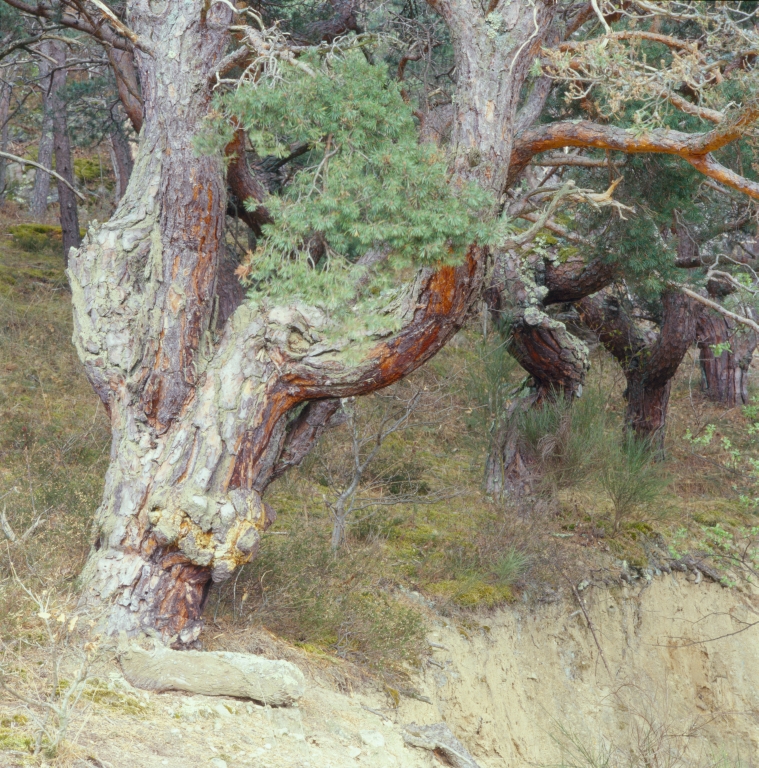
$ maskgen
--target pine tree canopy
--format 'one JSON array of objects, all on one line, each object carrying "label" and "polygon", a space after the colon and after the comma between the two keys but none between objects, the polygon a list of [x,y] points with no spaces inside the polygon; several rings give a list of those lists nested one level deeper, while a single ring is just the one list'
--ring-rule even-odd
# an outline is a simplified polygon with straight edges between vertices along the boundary
[{"label": "pine tree canopy", "polygon": [[[388,253],[381,270],[369,281],[362,280],[364,298],[370,299],[394,284],[393,277],[412,267],[459,263],[469,244],[493,242],[497,226],[487,212],[493,208],[489,195],[474,184],[453,188],[444,154],[432,144],[421,143],[411,106],[404,102],[399,85],[388,77],[386,67],[369,64],[359,51],[321,59],[314,53],[296,66],[283,63],[277,75],[256,85],[248,83],[217,99],[214,133],[204,136],[202,150],[218,148],[231,138],[232,125],[244,127],[260,155],[288,156],[293,146],[306,143],[310,148],[281,194],[266,201],[275,221],[264,228],[264,235],[246,267],[252,300],[304,301],[333,312],[356,299],[356,282],[366,271],[355,263],[372,249]],[[316,263],[308,244],[317,239],[325,251]]]}]

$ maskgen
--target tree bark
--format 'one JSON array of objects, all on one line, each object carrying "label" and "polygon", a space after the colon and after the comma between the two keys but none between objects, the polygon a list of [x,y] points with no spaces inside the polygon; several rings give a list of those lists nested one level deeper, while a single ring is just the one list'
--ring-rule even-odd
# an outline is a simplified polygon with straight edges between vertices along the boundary
[{"label": "tree bark", "polygon": [[748,384],[749,371],[757,341],[757,336],[752,330],[739,327],[737,323],[722,315],[702,307],[698,314],[697,325],[697,340],[702,377],[702,388],[707,398],[729,408],[749,404]]},{"label": "tree bark", "polygon": [[[552,30],[552,21],[556,8],[553,3],[537,0],[533,3],[500,1],[491,3],[487,9],[472,0],[428,0],[430,6],[440,13],[451,31],[456,65],[457,87],[451,141],[455,154],[453,167],[460,182],[474,180],[493,191],[498,202],[506,188],[514,142],[514,129],[523,85],[527,78],[529,69]],[[501,20],[496,30],[487,25],[495,19]]]},{"label": "tree bark", "polygon": [[125,194],[132,171],[133,167],[133,161],[129,142],[118,123],[114,120],[114,127],[109,136],[109,146],[114,174],[116,178],[115,201],[117,205]]},{"label": "tree bark", "polygon": [[113,70],[121,103],[129,120],[137,133],[141,130],[143,119],[143,106],[141,90],[133,51],[123,51],[109,45],[107,49],[109,61]]},{"label": "tree bark", "polygon": [[[38,150],[38,163],[51,169],[53,156],[53,124],[52,63],[45,57],[40,57],[39,62],[40,86],[42,93],[42,117],[41,134]],[[35,180],[30,203],[30,214],[37,220],[43,220],[46,214],[50,183],[50,174],[38,169],[35,173]],[[42,52],[47,56],[52,56],[51,52],[53,41],[44,41],[41,45]]]},{"label": "tree bark", "polygon": [[639,438],[648,441],[656,452],[663,453],[667,413],[672,380],[685,354],[696,338],[696,318],[698,310],[693,301],[677,290],[667,290],[662,297],[663,313],[659,332],[652,337],[639,329],[623,305],[613,297],[588,297],[577,303],[581,319],[590,330],[598,334],[600,342],[621,364],[628,386],[624,393],[627,403],[625,427]]},{"label": "tree bark", "polygon": [[57,173],[71,185],[71,187],[58,180],[57,184],[63,244],[64,259],[67,264],[71,248],[78,248],[81,242],[79,227],[77,200],[72,188],[74,184],[74,176],[67,117],[67,108],[62,92],[67,80],[66,59],[66,45],[59,41],[51,41],[50,53],[56,64],[51,76],[51,89],[50,104],[52,116],[53,140]]},{"label": "tree bark", "polygon": [[[518,254],[500,251],[495,255],[492,280],[485,297],[495,321],[506,335],[509,351],[533,379],[533,387],[537,395],[536,404],[559,394],[571,397],[579,395],[589,366],[589,354],[585,344],[568,332],[564,324],[544,312],[545,298],[552,290],[537,283],[537,275],[540,257],[532,257],[528,262]],[[579,292],[583,284],[573,287],[573,295]],[[554,296],[558,296],[559,288],[553,284]],[[578,273],[583,270],[576,266]]]},{"label": "tree bark", "polygon": [[508,495],[518,499],[532,488],[532,470],[530,459],[523,454],[518,427],[520,415],[536,405],[537,395],[522,399],[516,399],[501,417],[492,437],[486,460],[484,478],[484,491],[495,498],[500,499]]}]

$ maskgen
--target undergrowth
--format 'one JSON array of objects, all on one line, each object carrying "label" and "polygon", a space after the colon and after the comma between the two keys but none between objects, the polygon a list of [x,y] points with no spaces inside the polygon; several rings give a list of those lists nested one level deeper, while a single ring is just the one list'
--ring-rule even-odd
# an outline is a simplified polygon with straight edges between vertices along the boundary
[{"label": "undergrowth", "polygon": [[[759,497],[749,461],[759,455],[749,425],[757,420],[754,411],[725,411],[701,398],[692,360],[685,362],[673,388],[664,462],[651,462],[645,449],[623,442],[623,381],[618,368],[604,353],[596,351],[584,395],[570,406],[560,402],[522,416],[521,437],[538,470],[533,493],[524,499],[499,502],[482,493],[483,468],[492,431],[525,377],[497,340],[483,342],[480,328],[461,332],[446,349],[412,377],[411,384],[445,407],[420,407],[406,430],[387,440],[367,471],[363,499],[408,495],[402,503],[368,508],[350,522],[345,546],[331,552],[329,501],[337,494],[351,450],[345,427],[330,431],[303,465],[276,482],[266,497],[280,518],[264,539],[258,558],[212,594],[205,615],[239,628],[261,626],[312,652],[332,654],[378,670],[397,670],[415,662],[423,641],[426,612],[433,609],[462,622],[511,603],[531,603],[570,581],[577,585],[591,567],[618,583],[621,562],[646,569],[653,544],[673,558],[696,553],[710,558],[729,584],[754,578],[759,558],[759,527],[752,499]],[[100,499],[110,440],[107,419],[84,376],[72,345],[70,299],[53,230],[16,220],[14,226],[29,225],[0,236],[0,506],[19,535],[40,519],[18,559],[19,572],[41,589],[49,583],[73,584],[89,549],[89,526]],[[22,619],[9,574],[0,570],[0,636],[14,632]],[[362,419],[382,419],[381,397],[358,398]],[[32,234],[54,242],[36,250],[18,238]]]}]

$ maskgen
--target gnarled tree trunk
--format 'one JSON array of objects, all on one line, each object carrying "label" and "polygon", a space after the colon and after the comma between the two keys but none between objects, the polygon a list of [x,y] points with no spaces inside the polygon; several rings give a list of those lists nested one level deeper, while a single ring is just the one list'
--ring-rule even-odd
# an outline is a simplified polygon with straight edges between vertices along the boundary
[{"label": "gnarled tree trunk", "polygon": [[[274,516],[261,497],[273,478],[301,459],[332,414],[335,398],[365,394],[394,382],[428,360],[458,330],[481,287],[487,251],[473,245],[462,266],[420,271],[400,298],[397,311],[402,331],[386,339],[324,341],[325,314],[304,305],[256,307],[242,301],[220,256],[227,199],[222,159],[196,156],[192,142],[210,106],[212,82],[228,41],[232,10],[227,4],[190,0],[180,3],[130,2],[129,26],[152,52],[135,47],[134,59],[144,113],[130,112],[140,127],[140,144],[129,184],[110,222],[90,229],[81,250],[72,253],[69,269],[75,316],[75,341],[89,377],[111,416],[113,444],[103,501],[95,517],[93,547],[83,575],[83,604],[111,606],[103,621],[108,633],[156,629],[175,644],[193,643],[201,629],[203,605],[211,582],[224,580],[255,554],[262,533]],[[541,19],[547,8],[538,2],[535,8],[513,3],[509,24],[515,35],[506,45],[487,37],[483,11],[473,6],[463,17],[458,2],[440,9],[460,26],[454,35],[477,35],[477,40],[458,41],[459,57],[471,63],[459,71],[458,179],[478,179],[500,194],[511,151],[511,126],[521,85],[540,39],[535,34],[535,12]],[[311,401],[297,418],[288,423],[287,412],[303,401]],[[479,59],[472,64],[468,43],[476,43]],[[511,78],[499,74],[511,66]]]},{"label": "gnarled tree trunk", "polygon": [[[222,460],[236,449],[236,435],[225,433],[220,422],[246,393],[242,417],[255,407],[253,393],[230,392],[219,369],[234,350],[227,349],[219,356],[216,370],[207,370],[212,339],[210,327],[226,200],[219,159],[195,156],[192,143],[209,105],[208,76],[224,51],[229,14],[217,3],[203,26],[200,22],[200,6],[183,9],[137,2],[131,18],[135,31],[156,46],[156,55],[136,53],[144,101],[144,122],[139,150],[128,187],[112,219],[100,228],[91,227],[80,251],[72,253],[68,272],[73,294],[76,345],[91,381],[110,413],[113,435],[111,463],[107,473],[103,502],[96,515],[93,548],[84,573],[84,603],[115,601],[106,626],[111,633],[152,628],[187,643],[198,635],[200,614],[213,570],[220,574],[224,557],[213,557],[218,547],[230,561],[251,553],[257,542],[257,529],[267,524],[260,498],[243,494],[235,507],[225,496],[221,505],[212,485],[227,478]],[[237,357],[237,373],[247,366],[264,378],[264,366]]]},{"label": "gnarled tree trunk", "polygon": [[663,313],[659,332],[655,335],[645,334],[636,324],[624,306],[612,296],[598,296],[585,298],[577,304],[582,319],[589,329],[598,334],[600,341],[621,365],[627,382],[625,393],[627,407],[625,420],[626,428],[642,439],[648,440],[657,452],[663,452],[668,405],[672,380],[687,350],[695,342],[697,309],[695,302],[677,290],[667,290],[662,297]]},{"label": "gnarled tree trunk", "polygon": [[520,496],[530,485],[532,473],[529,460],[520,450],[517,426],[518,414],[530,407],[538,407],[554,397],[579,397],[590,364],[587,346],[567,329],[564,323],[547,314],[544,308],[552,304],[571,302],[596,292],[610,283],[614,275],[613,266],[600,258],[587,263],[579,258],[557,265],[547,262],[541,276],[537,265],[519,263],[519,255],[501,252],[497,254],[491,284],[486,292],[486,300],[496,325],[502,327],[511,354],[532,378],[532,396],[513,403],[509,413],[504,415],[492,437],[485,468],[484,484],[486,492],[498,498],[508,493]]}]

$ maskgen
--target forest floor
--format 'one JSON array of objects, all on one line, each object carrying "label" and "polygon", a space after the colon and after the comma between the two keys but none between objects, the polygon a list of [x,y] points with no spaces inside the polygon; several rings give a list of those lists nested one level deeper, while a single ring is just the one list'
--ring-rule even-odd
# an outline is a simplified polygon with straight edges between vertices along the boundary
[{"label": "forest floor", "polygon": [[[580,458],[599,453],[599,440],[621,435],[623,376],[610,358],[596,349],[579,422],[556,438],[544,481],[524,503],[498,502],[482,493],[482,478],[495,409],[521,374],[503,356],[501,340],[491,331],[485,340],[477,318],[443,352],[405,383],[356,402],[356,433],[368,438],[412,398],[417,398],[406,427],[390,435],[369,467],[344,546],[334,553],[330,546],[334,504],[352,470],[349,424],[329,432],[306,462],[271,488],[267,497],[279,518],[264,538],[260,556],[210,595],[203,644],[208,649],[279,651],[304,660],[341,691],[371,683],[391,704],[416,695],[413,680],[425,655],[431,616],[463,629],[481,627],[506,606],[528,610],[564,599],[577,602],[583,589],[643,585],[672,568],[692,581],[712,578],[737,591],[749,590],[759,552],[758,478],[754,471],[759,448],[753,428],[759,404],[725,411],[702,397],[696,355],[686,357],[673,387],[665,459],[653,468],[612,467]],[[87,383],[71,342],[70,300],[55,230],[35,230],[7,211],[0,225],[0,507],[19,542],[4,541],[0,562],[0,644],[22,665],[47,648],[36,599],[65,607],[76,597],[76,578],[89,548],[89,527],[100,498],[111,439],[106,414]],[[648,495],[625,506],[609,492],[627,480],[648,487]],[[1,721],[0,756],[4,741],[15,725]]]}]

